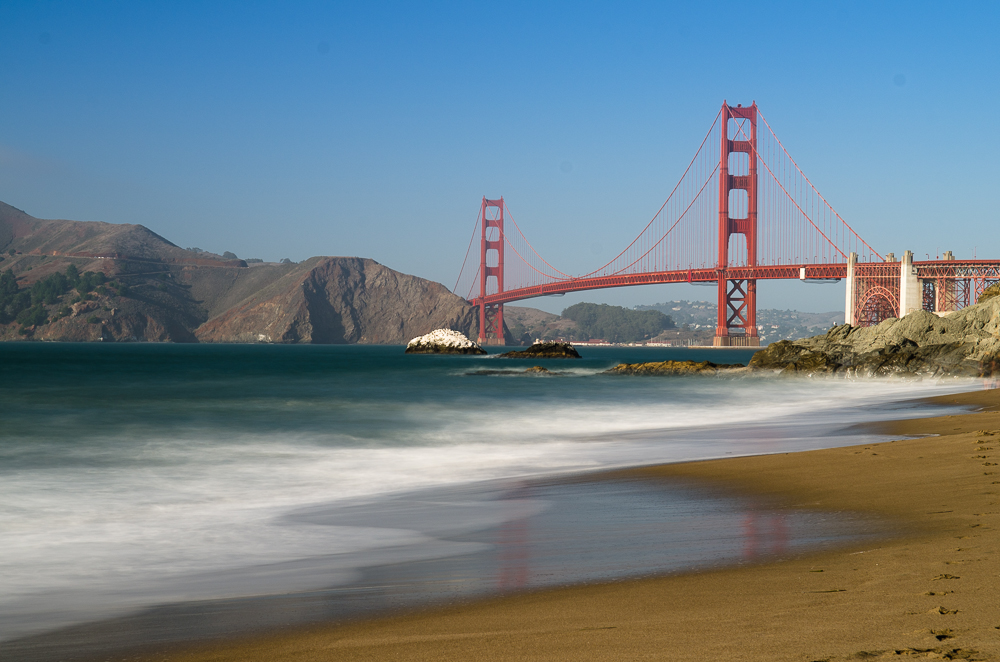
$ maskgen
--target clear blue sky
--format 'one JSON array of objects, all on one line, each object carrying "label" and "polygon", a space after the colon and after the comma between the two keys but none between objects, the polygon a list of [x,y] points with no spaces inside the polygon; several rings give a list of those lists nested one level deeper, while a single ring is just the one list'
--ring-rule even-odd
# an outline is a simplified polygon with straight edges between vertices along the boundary
[{"label": "clear blue sky", "polygon": [[[315,254],[367,256],[399,270],[453,285],[483,196],[503,196],[530,240],[549,261],[570,274],[588,271],[614,256],[649,220],[677,180],[724,100],[757,103],[799,164],[837,210],[880,252],[1000,256],[998,121],[1000,66],[1000,3],[589,3],[23,2],[0,2],[0,199],[39,217],[142,223],[178,244],[249,257],[302,259]],[[688,285],[594,292],[528,303],[556,311],[580,299],[630,305],[677,298],[713,299],[713,291]],[[842,286],[761,285],[760,306],[822,311],[843,307]]]}]

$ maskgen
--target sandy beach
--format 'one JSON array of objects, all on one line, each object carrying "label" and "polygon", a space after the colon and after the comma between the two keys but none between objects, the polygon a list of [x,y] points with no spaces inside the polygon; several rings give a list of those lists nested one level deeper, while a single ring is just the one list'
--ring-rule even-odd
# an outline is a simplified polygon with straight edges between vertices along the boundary
[{"label": "sandy beach", "polygon": [[610,660],[614,659],[834,661],[864,659],[951,659],[990,660],[1000,658],[1000,389],[937,398],[937,402],[977,407],[975,413],[879,424],[882,433],[897,436],[931,434],[936,436],[835,449],[656,466],[627,470],[631,477],[695,479],[723,489],[772,498],[790,508],[861,512],[886,518],[899,524],[893,537],[837,550],[785,558],[773,562],[700,573],[549,590],[341,626],[323,626],[172,651],[171,660]]}]

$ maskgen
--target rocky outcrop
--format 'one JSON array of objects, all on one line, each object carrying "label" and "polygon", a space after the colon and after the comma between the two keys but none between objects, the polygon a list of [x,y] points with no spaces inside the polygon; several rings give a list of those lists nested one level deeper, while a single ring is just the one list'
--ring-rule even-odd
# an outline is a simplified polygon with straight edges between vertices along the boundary
[{"label": "rocky outcrop", "polygon": [[996,297],[1000,297],[1000,282],[997,282],[984,290],[979,297],[977,303],[982,303]]},{"label": "rocky outcrop", "polygon": [[582,358],[576,350],[570,343],[550,342],[543,343],[536,343],[524,350],[507,352],[499,355],[502,358],[525,358],[529,359],[546,358]]},{"label": "rocky outcrop", "polygon": [[709,361],[697,362],[691,360],[679,361],[669,361],[628,364],[620,364],[608,370],[603,374],[622,375],[661,376],[716,375],[721,373],[734,374],[735,369],[745,373],[746,367],[741,364],[716,364]]},{"label": "rocky outcrop", "polygon": [[874,327],[836,326],[825,334],[795,341],[779,341],[755,353],[747,367],[688,361],[634,364],[622,364],[609,370],[607,374],[646,375],[714,375],[777,374],[789,376],[837,375],[867,377],[890,376],[938,377],[947,376],[972,377],[1000,375],[1000,296],[984,299],[978,304],[942,317],[923,311],[912,312],[901,319],[889,319]]},{"label": "rocky outcrop", "polygon": [[901,319],[888,319],[874,327],[836,326],[825,334],[801,340],[774,343],[754,354],[749,366],[752,370],[804,375],[825,374],[841,374],[851,376],[911,375],[916,376],[978,376],[996,374],[1000,369],[1000,296],[942,317],[925,311],[912,312]]},{"label": "rocky outcrop", "polygon": [[480,355],[488,353],[481,347],[461,333],[450,329],[438,329],[429,333],[410,340],[405,349],[405,353],[420,354],[469,354]]},{"label": "rocky outcrop", "polygon": [[501,376],[506,377],[530,375],[531,376],[553,376],[565,374],[560,372],[552,371],[540,366],[533,366],[524,370],[510,369],[482,369],[470,371],[464,374],[471,376]]}]

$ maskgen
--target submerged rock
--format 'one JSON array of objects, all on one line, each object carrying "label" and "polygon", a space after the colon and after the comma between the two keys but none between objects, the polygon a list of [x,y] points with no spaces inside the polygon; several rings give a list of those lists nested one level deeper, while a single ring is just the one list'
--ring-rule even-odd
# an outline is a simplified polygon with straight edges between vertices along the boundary
[{"label": "submerged rock", "polygon": [[428,334],[412,339],[407,345],[404,353],[439,354],[486,354],[487,352],[479,345],[460,332],[448,329],[438,329]]},{"label": "submerged rock", "polygon": [[558,375],[563,373],[553,372],[541,366],[534,366],[524,370],[506,369],[483,369],[471,371],[464,374],[471,376],[510,376],[533,375],[537,374],[542,375]]},{"label": "submerged rock", "polygon": [[941,317],[925,311],[915,311],[901,319],[891,318],[873,327],[836,326],[823,335],[794,341],[779,341],[754,354],[748,366],[755,371],[769,371],[784,374],[841,374],[852,376],[912,375],[917,376],[960,376],[973,377],[1000,374],[1000,297],[995,297]]},{"label": "submerged rock", "polygon": [[552,342],[545,342],[541,343],[536,343],[524,350],[507,352],[498,356],[505,358],[582,358],[572,345],[568,343]]},{"label": "submerged rock", "polygon": [[691,360],[679,361],[669,361],[629,364],[620,364],[608,370],[604,374],[624,375],[663,376],[694,375],[715,375],[722,372],[747,369],[741,364],[716,364],[709,361],[697,362]]}]

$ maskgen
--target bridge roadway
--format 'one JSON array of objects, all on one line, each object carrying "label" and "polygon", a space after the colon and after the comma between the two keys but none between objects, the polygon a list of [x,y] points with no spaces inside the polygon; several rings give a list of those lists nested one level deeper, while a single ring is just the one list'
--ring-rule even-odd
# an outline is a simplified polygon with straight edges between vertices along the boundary
[{"label": "bridge roadway", "polygon": [[[471,300],[473,305],[497,305],[542,296],[597,289],[642,285],[681,283],[717,283],[721,277],[727,280],[774,280],[778,279],[795,280],[815,280],[846,279],[848,263],[829,264],[800,264],[767,266],[687,269],[628,275],[597,276],[567,279],[545,284],[520,288],[492,294]],[[917,278],[922,280],[953,279],[1000,279],[1000,260],[934,260],[930,261],[912,261],[917,270]],[[858,262],[856,268],[886,264],[885,262],[865,263]]]},{"label": "bridge roadway", "polygon": [[[487,305],[507,303],[528,298],[588,290],[641,285],[680,283],[716,283],[722,275],[727,280],[801,279],[805,268],[805,279],[844,279],[848,268],[845,264],[760,266],[752,267],[705,268],[626,275],[599,276],[568,279],[542,285],[526,287],[488,295],[484,298]],[[471,303],[478,306],[482,301],[482,297],[477,297]]]}]

